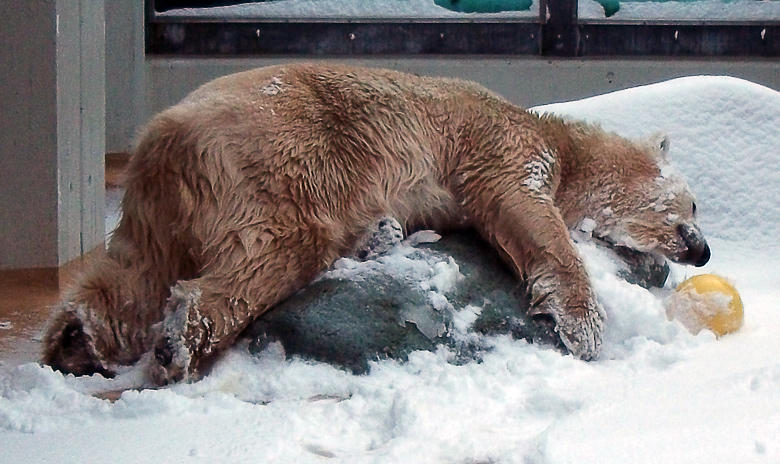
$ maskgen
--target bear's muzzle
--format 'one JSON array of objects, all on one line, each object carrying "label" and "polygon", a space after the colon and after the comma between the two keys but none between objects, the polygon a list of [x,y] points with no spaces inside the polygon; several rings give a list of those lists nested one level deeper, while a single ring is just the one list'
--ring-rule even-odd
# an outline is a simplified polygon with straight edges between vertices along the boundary
[{"label": "bear's muzzle", "polygon": [[677,258],[677,262],[684,264],[689,264],[698,267],[704,266],[709,260],[711,256],[710,249],[700,230],[696,225],[686,224],[679,224],[676,230],[683,241],[686,247],[685,251],[680,254]]}]

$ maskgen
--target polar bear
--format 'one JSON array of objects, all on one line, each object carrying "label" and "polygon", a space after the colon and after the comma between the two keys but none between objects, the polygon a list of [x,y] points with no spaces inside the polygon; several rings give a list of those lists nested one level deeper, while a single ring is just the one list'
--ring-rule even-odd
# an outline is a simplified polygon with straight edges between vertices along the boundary
[{"label": "polar bear", "polygon": [[703,265],[711,253],[695,221],[695,202],[687,184],[668,166],[666,137],[633,142],[584,123],[534,114],[510,103],[474,82],[414,76],[394,71],[320,64],[300,64],[263,68],[219,78],[199,88],[175,106],[156,116],[144,131],[129,162],[121,218],[104,258],[95,263],[56,311],[44,341],[43,362],[67,373],[111,375],[115,366],[145,360],[150,381],[159,385],[196,377],[252,320],[301,288],[350,250],[377,217],[394,216],[407,229],[473,227],[492,244],[530,291],[531,314],[551,317],[565,346],[573,355],[588,361],[598,356],[605,315],[597,302],[586,271],[568,231],[587,221],[596,240],[686,264]]}]

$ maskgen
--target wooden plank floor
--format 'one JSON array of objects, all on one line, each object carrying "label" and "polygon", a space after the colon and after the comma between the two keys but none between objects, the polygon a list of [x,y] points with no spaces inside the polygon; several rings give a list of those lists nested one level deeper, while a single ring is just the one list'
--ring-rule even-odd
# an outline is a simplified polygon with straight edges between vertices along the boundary
[{"label": "wooden plank floor", "polygon": [[41,269],[43,270],[0,271],[0,360],[16,364],[36,360],[40,336],[40,329],[49,317],[50,307],[56,304],[59,294],[59,278],[57,269]]},{"label": "wooden plank floor", "polygon": [[[60,300],[62,292],[72,285],[82,269],[85,260],[81,258],[73,261],[60,268],[0,271],[0,363],[14,365],[38,360],[43,329],[50,316],[51,310]],[[106,159],[106,184],[107,192],[116,194],[121,184],[121,177],[126,161],[126,155],[108,155]]]}]

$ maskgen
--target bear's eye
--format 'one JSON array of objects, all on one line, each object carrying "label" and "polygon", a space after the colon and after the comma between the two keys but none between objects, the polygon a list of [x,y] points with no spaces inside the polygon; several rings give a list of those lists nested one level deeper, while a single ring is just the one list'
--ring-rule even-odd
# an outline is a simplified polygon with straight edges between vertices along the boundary
[{"label": "bear's eye", "polygon": [[697,211],[697,206],[695,202],[692,202],[692,208],[691,206],[692,212],[692,214],[695,215]]}]

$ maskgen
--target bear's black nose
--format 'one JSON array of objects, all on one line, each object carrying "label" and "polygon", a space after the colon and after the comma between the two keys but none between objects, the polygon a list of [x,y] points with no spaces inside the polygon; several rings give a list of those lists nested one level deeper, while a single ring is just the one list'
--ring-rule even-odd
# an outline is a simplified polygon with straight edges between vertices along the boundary
[{"label": "bear's black nose", "polygon": [[699,258],[695,263],[694,265],[697,267],[701,267],[705,265],[709,260],[711,256],[711,254],[709,246],[705,243],[704,248]]},{"label": "bear's black nose", "polygon": [[709,260],[711,256],[710,249],[700,230],[695,225],[679,224],[677,228],[678,233],[684,242],[687,249],[678,262],[695,265],[697,267],[704,266]]}]

